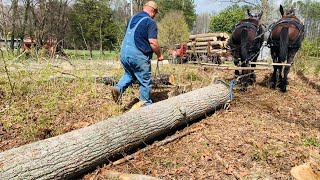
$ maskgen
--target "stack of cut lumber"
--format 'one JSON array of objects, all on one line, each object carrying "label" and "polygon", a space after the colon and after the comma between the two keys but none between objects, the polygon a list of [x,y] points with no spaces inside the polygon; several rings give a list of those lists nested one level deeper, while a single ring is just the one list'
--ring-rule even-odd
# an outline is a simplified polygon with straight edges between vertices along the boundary
[{"label": "stack of cut lumber", "polygon": [[189,38],[189,42],[187,43],[189,51],[186,51],[190,54],[206,53],[209,54],[218,54],[225,53],[227,52],[226,47],[227,49],[227,42],[230,36],[226,33],[206,33],[204,34],[200,34],[190,35]]}]

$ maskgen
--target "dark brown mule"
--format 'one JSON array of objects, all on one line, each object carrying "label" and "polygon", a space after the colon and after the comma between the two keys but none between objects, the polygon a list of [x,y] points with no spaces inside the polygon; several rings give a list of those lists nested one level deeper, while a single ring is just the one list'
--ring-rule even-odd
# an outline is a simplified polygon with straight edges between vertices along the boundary
[{"label": "dark brown mule", "polygon": [[[262,36],[263,31],[262,27],[259,22],[263,13],[264,12],[256,13],[252,13],[247,9],[247,13],[249,18],[241,21],[236,25],[234,30],[229,40],[228,44],[231,49],[232,55],[234,58],[234,62],[236,66],[246,67],[250,67],[249,61],[256,61],[258,57],[263,41],[263,34]],[[243,71],[240,73],[237,69],[235,72],[236,75],[244,75],[241,81],[244,88],[251,84],[255,82],[255,76],[253,71]],[[255,67],[255,64],[250,66]]]},{"label": "dark brown mule", "polygon": [[[272,26],[270,35],[268,39],[268,45],[270,46],[273,62],[278,63],[283,63],[287,62],[287,64],[294,64],[294,58],[296,54],[300,47],[304,37],[304,26],[300,20],[295,16],[294,8],[290,8],[287,10],[285,12],[281,4],[280,6],[280,10],[282,18],[278,21]],[[287,87],[288,83],[288,74],[290,70],[290,66],[285,66],[283,73],[282,72],[283,66],[274,66],[274,70],[271,79],[271,87],[275,88],[277,84],[282,92],[286,92]],[[279,77],[279,81],[277,81],[277,76]]]}]

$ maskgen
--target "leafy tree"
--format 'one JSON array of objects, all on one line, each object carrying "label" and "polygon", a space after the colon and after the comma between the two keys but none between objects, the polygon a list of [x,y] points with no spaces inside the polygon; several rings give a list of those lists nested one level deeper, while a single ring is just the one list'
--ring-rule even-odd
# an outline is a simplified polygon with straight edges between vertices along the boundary
[{"label": "leafy tree", "polygon": [[[110,0],[110,6],[113,7],[113,12],[112,12],[116,28],[115,30],[116,32],[116,44],[112,45],[117,49],[120,49],[121,43],[123,39],[126,29],[126,24],[127,24],[130,17],[130,4],[125,0]],[[141,9],[140,10],[141,12]]]},{"label": "leafy tree", "polygon": [[304,20],[306,36],[311,38],[314,39],[318,37],[320,32],[320,2],[312,1],[309,0],[305,1],[298,1],[297,3],[293,3],[293,7],[297,7],[298,11],[296,14],[302,17],[303,22]]},{"label": "leafy tree", "polygon": [[249,6],[240,7],[240,6],[235,4],[235,5],[230,6],[225,9],[215,16],[212,17],[210,23],[210,31],[213,32],[225,32],[232,33],[232,29],[233,30],[235,25],[241,20],[246,18],[246,16],[245,9]]},{"label": "leafy tree", "polygon": [[[256,1],[250,0],[229,0],[230,3],[237,4],[243,4],[247,6],[247,7],[251,7],[251,9],[254,9],[258,11],[262,10],[263,11],[263,15],[261,19],[261,23],[266,25],[271,23],[270,20],[270,16],[272,16],[273,15],[271,11],[272,11],[271,6],[272,3],[270,3],[274,1],[270,0],[254,0]],[[227,2],[224,0],[217,0],[215,1],[222,2]]]},{"label": "leafy tree", "polygon": [[172,48],[175,44],[188,41],[189,36],[188,27],[182,11],[172,11],[165,14],[165,15],[159,23],[158,26],[159,32],[159,36],[158,38],[160,42],[160,45],[168,48]]},{"label": "leafy tree", "polygon": [[102,50],[104,45],[108,48],[112,48],[112,44],[116,42],[116,34],[117,30],[113,19],[112,12],[106,1],[98,0],[80,0],[74,4],[73,11],[71,14],[70,19],[71,28],[72,32],[74,40],[75,38],[75,43],[79,45],[84,44],[86,49],[90,51],[91,58],[93,49],[98,49],[98,46]]},{"label": "leafy tree", "polygon": [[[160,19],[161,19],[169,12],[174,10],[178,10],[183,11],[183,14],[188,25],[189,30],[191,30],[197,17],[195,10],[195,5],[194,0],[158,0],[157,2],[159,6],[159,9],[160,13],[157,18]],[[178,21],[178,20],[176,17],[175,19]]]}]

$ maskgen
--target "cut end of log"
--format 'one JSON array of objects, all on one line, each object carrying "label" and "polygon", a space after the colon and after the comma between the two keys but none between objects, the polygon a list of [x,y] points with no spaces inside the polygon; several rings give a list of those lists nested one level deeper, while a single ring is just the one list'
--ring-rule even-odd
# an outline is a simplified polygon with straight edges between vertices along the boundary
[{"label": "cut end of log", "polygon": [[290,172],[292,176],[298,180],[319,180],[320,178],[320,171],[316,172],[311,168],[310,164],[306,164],[308,163],[298,166],[292,168]]},{"label": "cut end of log", "polygon": [[140,101],[138,102],[132,106],[130,110],[129,109],[129,113],[131,111],[133,111],[140,108],[141,107],[145,105],[146,101]]},{"label": "cut end of log", "polygon": [[173,85],[177,85],[176,84],[175,78],[173,74],[170,74],[169,79],[169,83]]}]

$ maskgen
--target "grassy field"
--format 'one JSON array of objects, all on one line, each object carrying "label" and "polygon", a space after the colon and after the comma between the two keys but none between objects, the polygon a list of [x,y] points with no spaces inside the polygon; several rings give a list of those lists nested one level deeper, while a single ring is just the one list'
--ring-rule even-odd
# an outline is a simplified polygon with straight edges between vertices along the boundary
[{"label": "grassy field", "polygon": [[[115,51],[104,51],[102,52],[97,50],[93,50],[92,55],[93,55],[92,59],[94,60],[111,59],[117,59],[119,55],[119,53]],[[68,50],[64,50],[67,55],[72,59],[89,59],[90,57],[90,52],[86,50],[70,50],[66,49]]]}]

